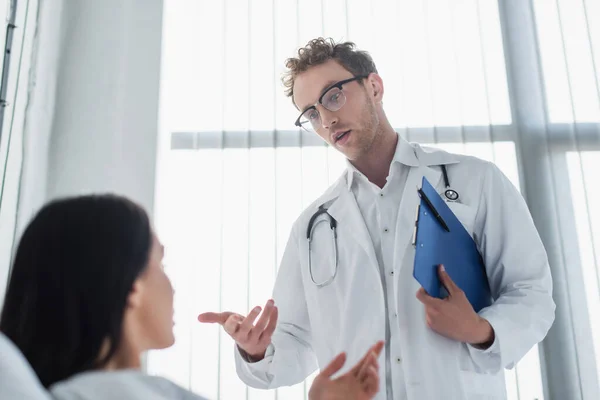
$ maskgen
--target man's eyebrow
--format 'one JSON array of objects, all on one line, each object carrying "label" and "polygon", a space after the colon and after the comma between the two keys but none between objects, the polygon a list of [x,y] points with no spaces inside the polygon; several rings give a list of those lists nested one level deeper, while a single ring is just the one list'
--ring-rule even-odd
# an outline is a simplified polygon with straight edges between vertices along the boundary
[{"label": "man's eyebrow", "polygon": [[[329,89],[336,83],[339,82],[336,80],[331,80],[327,82],[326,83],[323,87],[320,93],[319,98]],[[306,106],[300,111],[304,112],[308,109],[314,105],[315,104],[311,104]]]}]

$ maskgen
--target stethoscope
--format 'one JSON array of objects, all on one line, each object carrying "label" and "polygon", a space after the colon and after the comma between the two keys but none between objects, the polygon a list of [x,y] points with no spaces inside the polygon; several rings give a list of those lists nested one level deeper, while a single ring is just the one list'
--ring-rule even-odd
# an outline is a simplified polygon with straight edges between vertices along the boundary
[{"label": "stethoscope", "polygon": [[[330,215],[325,207],[322,204],[309,220],[307,231],[308,249],[308,260],[309,274],[313,284],[320,288],[329,285],[334,279],[337,273],[338,267],[337,229],[337,221]],[[334,247],[334,256],[335,262],[333,275],[328,279],[320,283],[315,280],[312,269],[311,247],[314,227],[315,228],[319,223],[329,221],[330,228],[332,232],[333,243]],[[321,219],[317,222],[316,219],[323,214],[327,215],[327,219]]]},{"label": "stethoscope", "polygon": [[[324,205],[320,205],[318,209],[312,216],[309,221],[307,229],[308,253],[308,260],[309,274],[312,282],[319,288],[329,285],[334,279],[337,274],[338,268],[337,226],[337,221],[328,212]],[[335,262],[333,275],[328,279],[322,282],[317,282],[314,278],[312,267],[312,256],[311,247],[314,229],[320,222],[329,222],[330,228],[332,232],[334,251],[334,258]],[[454,202],[458,201],[459,197],[459,193],[451,188],[445,164],[441,166],[445,187],[445,189],[443,194],[447,201]],[[328,217],[325,219],[321,219],[317,221],[317,218],[323,214]]]},{"label": "stethoscope", "polygon": [[451,188],[447,172],[446,165],[441,165],[445,187],[444,196],[445,197],[447,201],[454,202],[458,201],[459,197],[460,197],[457,191]]}]

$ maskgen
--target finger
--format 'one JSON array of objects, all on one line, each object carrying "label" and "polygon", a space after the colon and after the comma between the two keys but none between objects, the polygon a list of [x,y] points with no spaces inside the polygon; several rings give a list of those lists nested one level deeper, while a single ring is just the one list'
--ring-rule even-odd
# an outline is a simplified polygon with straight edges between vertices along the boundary
[{"label": "finger", "polygon": [[274,302],[273,300],[269,300],[266,304],[262,314],[255,325],[255,329],[253,329],[253,332],[256,332],[259,336],[264,331],[269,322],[273,308],[274,308]]},{"label": "finger", "polygon": [[253,324],[259,314],[262,308],[258,306],[253,309],[252,310],[243,321],[240,326],[239,332],[238,332],[240,336],[247,336],[252,328],[253,328]]},{"label": "finger", "polygon": [[235,339],[237,339],[237,335],[236,335],[239,330],[244,317],[238,314],[232,314],[228,319],[223,326],[224,329],[226,333],[227,333]]},{"label": "finger", "polygon": [[360,382],[364,382],[367,376],[367,372],[370,368],[374,367],[374,365],[376,362],[376,358],[373,352],[369,352],[369,353],[362,363],[360,363],[360,368],[358,371],[357,376]]},{"label": "finger", "polygon": [[319,375],[321,377],[330,378],[334,374],[340,370],[343,366],[346,360],[346,353],[340,353],[323,369]]},{"label": "finger", "polygon": [[364,392],[369,395],[372,396],[379,392],[379,385],[380,381],[379,377],[378,372],[371,368],[368,372],[366,379],[362,383]]},{"label": "finger", "polygon": [[227,320],[233,313],[229,312],[216,313],[214,312],[205,312],[207,313],[203,313],[198,316],[198,321],[202,323],[219,323],[220,325],[224,325]]},{"label": "finger", "polygon": [[[366,370],[370,366],[374,367],[377,370],[379,370],[379,366],[378,359],[384,346],[384,341],[379,341],[374,345],[372,346],[366,357],[362,363],[361,370]],[[359,376],[364,376],[364,371],[362,375],[359,371]]]},{"label": "finger", "polygon": [[359,375],[360,370],[362,369],[365,364],[367,364],[367,359],[372,355],[375,360],[378,358],[384,345],[384,341],[379,341],[369,349],[360,361],[353,367],[351,371],[353,372],[355,376]]},{"label": "finger", "polygon": [[460,289],[453,281],[443,265],[440,265],[438,270],[438,274],[441,282],[451,296],[452,295],[457,293],[461,290]]},{"label": "finger", "polygon": [[278,307],[274,306],[271,312],[271,314],[268,325],[267,326],[264,330],[259,338],[259,340],[263,342],[267,341],[270,342],[272,336],[276,328],[276,326],[278,318]]},{"label": "finger", "polygon": [[381,352],[384,347],[384,341],[378,341],[372,348],[372,350],[375,354],[377,358],[380,356]]},{"label": "finger", "polygon": [[360,382],[364,384],[374,378],[378,380],[379,376],[378,370],[373,366],[369,365],[364,374],[360,379]]},{"label": "finger", "polygon": [[422,302],[425,305],[433,305],[440,301],[440,299],[435,298],[429,295],[424,288],[421,287],[417,292],[416,296],[418,300]]}]

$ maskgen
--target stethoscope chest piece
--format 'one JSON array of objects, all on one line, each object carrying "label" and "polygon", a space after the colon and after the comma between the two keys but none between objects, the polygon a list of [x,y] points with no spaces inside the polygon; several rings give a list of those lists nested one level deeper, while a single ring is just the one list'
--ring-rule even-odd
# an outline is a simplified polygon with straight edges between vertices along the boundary
[{"label": "stethoscope chest piece", "polygon": [[444,194],[447,200],[453,202],[458,201],[459,197],[459,193],[454,190],[449,188],[445,190]]},{"label": "stethoscope chest piece", "polygon": [[459,193],[455,190],[451,188],[447,172],[446,166],[442,164],[441,167],[443,175],[445,187],[444,196],[446,200],[451,202],[455,202],[459,200]]}]

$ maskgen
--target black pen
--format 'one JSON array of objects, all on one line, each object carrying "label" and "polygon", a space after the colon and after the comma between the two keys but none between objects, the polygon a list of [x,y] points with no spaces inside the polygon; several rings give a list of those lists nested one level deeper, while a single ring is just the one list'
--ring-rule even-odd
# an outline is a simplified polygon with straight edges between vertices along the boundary
[{"label": "black pen", "polygon": [[419,188],[418,191],[420,197],[424,200],[426,204],[440,224],[447,232],[450,232],[450,230],[443,218],[441,216],[428,198],[423,191],[422,188]]}]

